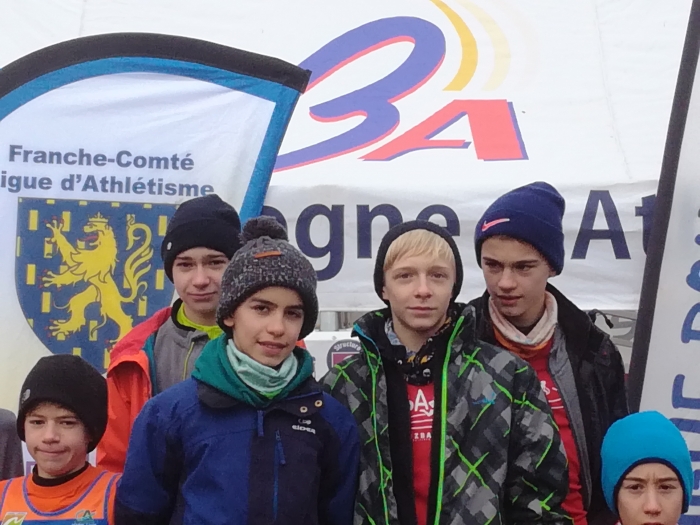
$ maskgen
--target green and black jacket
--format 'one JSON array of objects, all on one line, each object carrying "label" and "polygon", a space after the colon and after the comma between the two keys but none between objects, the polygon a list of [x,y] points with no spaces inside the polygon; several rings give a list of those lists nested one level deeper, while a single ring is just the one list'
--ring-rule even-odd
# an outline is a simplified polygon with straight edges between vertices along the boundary
[{"label": "green and black jacket", "polygon": [[[442,331],[432,360],[435,394],[435,406],[432,436],[431,483],[427,525],[464,525],[552,523],[571,525],[571,520],[560,507],[568,489],[567,461],[557,428],[535,373],[524,361],[509,352],[476,340],[474,336],[474,311],[472,307],[457,304],[459,313],[449,329]],[[404,377],[396,365],[382,356],[389,344],[384,328],[389,309],[368,313],[355,324],[354,332],[361,340],[363,352],[335,366],[322,380],[327,391],[351,410],[358,424],[361,446],[360,480],[355,509],[354,525],[414,525],[416,521],[413,493],[412,452],[410,437],[410,418]]]}]

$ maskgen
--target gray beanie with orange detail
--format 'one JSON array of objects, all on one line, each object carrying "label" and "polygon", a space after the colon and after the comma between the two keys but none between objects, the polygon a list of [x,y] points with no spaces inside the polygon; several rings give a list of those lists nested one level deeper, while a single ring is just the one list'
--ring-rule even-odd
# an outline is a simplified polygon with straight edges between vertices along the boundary
[{"label": "gray beanie with orange detail", "polygon": [[233,256],[222,278],[219,305],[217,311],[217,323],[228,334],[231,330],[222,322],[233,314],[240,304],[257,292],[265,288],[278,286],[295,290],[303,301],[304,319],[299,339],[302,339],[314,330],[318,314],[318,301],[316,293],[317,278],[316,273],[308,259],[296,248],[289,243],[285,228],[272,217],[262,216],[248,220],[240,237],[243,245]]}]

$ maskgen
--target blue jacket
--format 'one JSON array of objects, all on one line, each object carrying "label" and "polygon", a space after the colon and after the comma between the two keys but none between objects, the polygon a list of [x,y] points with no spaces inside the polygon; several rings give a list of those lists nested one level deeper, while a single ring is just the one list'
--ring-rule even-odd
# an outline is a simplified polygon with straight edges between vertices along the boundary
[{"label": "blue jacket", "polygon": [[355,421],[349,410],[327,394],[322,393],[316,381],[310,378],[288,396],[261,410],[233,398],[203,382],[190,378],[149,400],[135,422],[128,451],[125,471],[116,495],[115,524],[121,525],[181,524],[186,525],[246,525],[250,524],[309,525],[351,525],[352,521],[359,462],[359,440]]}]

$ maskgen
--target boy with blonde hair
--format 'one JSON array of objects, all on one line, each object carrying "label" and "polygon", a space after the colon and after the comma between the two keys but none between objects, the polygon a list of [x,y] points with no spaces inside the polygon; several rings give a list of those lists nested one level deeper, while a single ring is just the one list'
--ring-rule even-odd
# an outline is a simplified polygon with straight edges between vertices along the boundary
[{"label": "boy with blonde hair", "polygon": [[355,506],[355,523],[432,525],[506,523],[566,523],[569,517],[559,507],[566,494],[567,463],[552,416],[534,371],[520,358],[474,338],[474,309],[455,302],[463,280],[462,260],[455,242],[445,229],[427,221],[413,221],[393,227],[383,238],[377,256],[374,276],[375,290],[388,307],[362,316],[353,329],[362,342],[362,353],[337,365],[321,380],[330,394],[350,408],[357,420],[361,444],[360,483]]}]

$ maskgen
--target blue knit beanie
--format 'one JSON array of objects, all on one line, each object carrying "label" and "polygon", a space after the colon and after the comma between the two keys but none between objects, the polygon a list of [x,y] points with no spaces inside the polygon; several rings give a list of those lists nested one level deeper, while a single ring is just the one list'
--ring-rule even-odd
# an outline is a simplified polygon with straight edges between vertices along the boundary
[{"label": "blue knit beanie", "polygon": [[617,494],[625,476],[638,465],[648,463],[663,463],[673,470],[680,480],[684,493],[683,513],[687,512],[692,495],[694,474],[687,445],[681,433],[671,421],[657,411],[647,411],[630,415],[614,423],[608,430],[603,441],[601,454],[602,460],[602,488],[608,507],[617,514]]},{"label": "blue knit beanie", "polygon": [[535,182],[515,189],[499,197],[486,211],[476,225],[474,238],[477,262],[481,268],[481,248],[484,241],[491,236],[504,235],[528,243],[537,249],[548,262],[557,275],[563,270],[564,260],[564,237],[562,222],[565,206],[565,200],[554,187],[544,182]]}]

